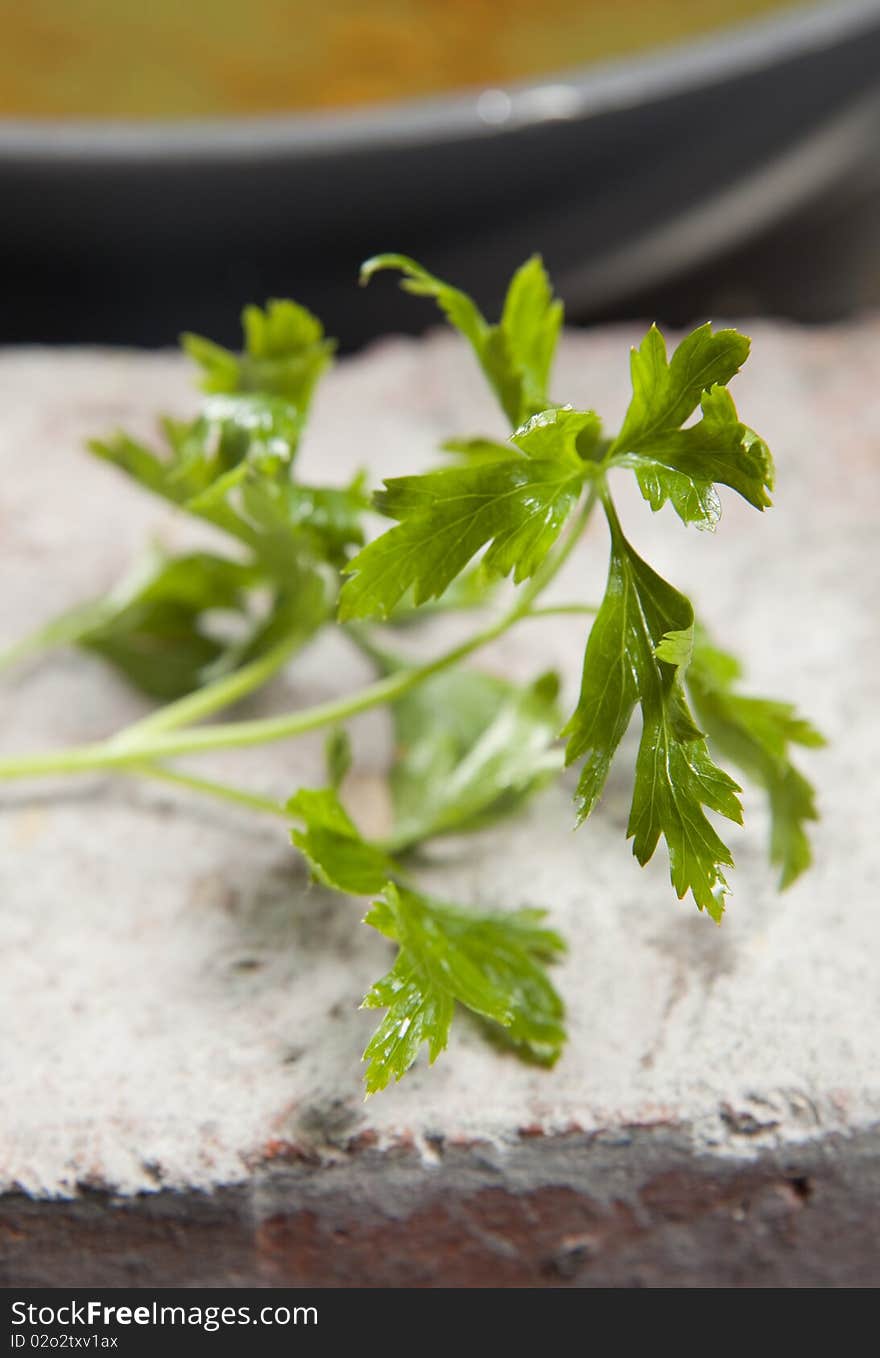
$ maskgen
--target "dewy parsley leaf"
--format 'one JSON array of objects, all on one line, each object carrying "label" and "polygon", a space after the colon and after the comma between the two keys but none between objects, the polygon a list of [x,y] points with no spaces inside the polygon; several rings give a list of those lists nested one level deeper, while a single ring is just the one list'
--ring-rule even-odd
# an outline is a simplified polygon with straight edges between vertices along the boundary
[{"label": "dewy parsley leaf", "polygon": [[[473,831],[516,811],[562,768],[562,751],[555,744],[560,725],[557,675],[548,672],[530,684],[521,686],[477,671],[451,670],[414,688],[392,704],[396,750],[389,776],[393,818],[389,842],[398,856],[438,835]],[[340,803],[338,789],[351,754],[341,732],[336,731],[328,765],[333,789],[302,790],[286,804],[289,814],[307,826],[293,840],[306,855],[317,878],[326,885],[363,894],[379,889],[376,884],[355,886],[349,871],[346,886],[341,886],[341,855],[351,856],[355,840],[359,862],[381,863],[382,880],[403,875],[403,870],[384,848],[364,839]]]},{"label": "dewy parsley leaf", "polygon": [[[768,492],[773,487],[773,463],[765,443],[739,421],[734,403],[724,385],[747,357],[749,340],[732,330],[715,333],[705,324],[683,341],[667,363],[665,341],[654,326],[640,348],[632,353],[633,396],[622,430],[610,448],[607,465],[633,468],[643,495],[656,512],[668,499],[683,522],[712,529],[720,517],[721,507],[714,483],[729,485],[759,510],[770,504]],[[699,403],[703,416],[694,426],[680,427]]]},{"label": "dewy parsley leaf", "polygon": [[203,390],[212,393],[265,393],[279,397],[293,404],[303,416],[308,408],[316,383],[329,364],[336,346],[334,341],[326,339],[321,322],[305,308],[290,300],[270,300],[264,309],[248,305],[242,314],[245,344],[242,353],[235,353],[198,335],[186,334],[182,337],[183,349],[203,368]]},{"label": "dewy parsley leaf", "polygon": [[[214,522],[213,510],[250,467],[273,476],[279,469],[292,467],[304,423],[296,408],[276,396],[216,396],[208,397],[199,416],[191,423],[167,419],[161,423],[167,446],[161,457],[122,433],[88,444],[93,453],[114,465],[159,496]],[[229,528],[229,521],[217,525]]]},{"label": "dewy parsley leaf", "polygon": [[714,647],[703,630],[698,628],[692,661],[687,673],[687,685],[699,718],[713,744],[748,775],[763,785],[767,793],[771,817],[770,861],[780,869],[780,889],[790,886],[809,866],[812,858],[805,824],[818,819],[814,789],[801,772],[789,761],[789,745],[821,747],[825,739],[786,702],[740,694],[734,689],[742,670],[733,656]]},{"label": "dewy parsley leaf", "polygon": [[400,945],[393,968],[367,992],[363,1007],[389,1010],[365,1050],[367,1093],[373,1093],[400,1079],[414,1062],[422,1045],[427,1043],[432,1064],[446,1046],[456,1002],[505,1029],[508,1036],[532,1059],[551,1066],[559,1056],[565,1039],[562,1002],[548,979],[543,965],[563,952],[565,946],[557,934],[543,926],[544,912],[536,910],[478,914],[389,883],[366,917],[366,922]]},{"label": "dewy parsley leaf", "polygon": [[[408,885],[403,867],[380,846],[363,838],[333,788],[300,790],[287,804],[287,813],[306,827],[291,834],[294,843],[307,859],[313,879],[334,890],[359,895],[382,891],[364,921],[401,945],[394,967],[369,991],[363,1006],[390,1009],[365,1051],[367,1094],[385,1087],[391,1078],[400,1079],[427,1042],[431,1063],[445,1048],[456,1002],[501,1028],[503,1041],[526,1059],[549,1066],[556,1061],[565,1039],[563,1004],[546,975],[545,966],[565,950],[561,938],[542,924],[545,911],[525,909],[507,913],[477,911],[430,899]],[[414,799],[425,798],[416,773],[406,783]],[[470,712],[480,709],[487,694],[471,697]],[[433,833],[427,815],[423,813],[423,834]]]},{"label": "dewy parsley leaf", "polygon": [[239,512],[244,520],[257,531],[254,550],[271,575],[283,581],[291,564],[304,553],[312,559],[340,569],[346,564],[353,548],[363,545],[362,515],[368,503],[362,488],[362,477],[358,476],[346,487],[315,487],[263,475],[246,475],[241,482]]},{"label": "dewy parsley leaf", "polygon": [[[345,488],[303,486],[294,480],[295,462],[314,385],[334,350],[318,320],[292,302],[270,302],[264,312],[254,306],[244,311],[245,349],[239,356],[198,337],[188,336],[184,345],[203,367],[208,394],[194,420],[162,419],[165,446],[158,454],[122,432],[90,444],[91,451],[155,494],[233,537],[242,562],[223,562],[206,572],[207,553],[183,559],[185,571],[166,562],[146,594],[140,580],[138,599],[113,595],[98,603],[98,626],[78,609],[70,620],[58,618],[33,639],[32,648],[71,641],[98,651],[152,697],[177,698],[277,649],[277,664],[315,631],[334,608],[339,569],[363,539],[361,519],[366,502],[360,477]],[[240,625],[224,638],[213,638],[213,615],[232,609],[240,613]],[[235,571],[241,576],[241,590],[230,600],[223,579]],[[190,594],[198,588],[198,600],[177,598],[188,570]]]},{"label": "dewy parsley leaf", "polygon": [[511,457],[511,447],[509,443],[505,443],[483,436],[477,436],[466,438],[449,438],[440,445],[442,451],[452,454],[470,465],[487,462],[506,461]]},{"label": "dewy parsley leaf", "polygon": [[398,850],[436,835],[474,830],[516,810],[561,768],[564,759],[555,742],[561,723],[557,701],[558,678],[548,672],[530,685],[520,686],[476,671],[453,671],[435,676],[410,692],[393,705],[397,755],[391,771],[391,788],[395,815],[393,837]]},{"label": "dewy parsley leaf", "polygon": [[688,600],[659,576],[631,548],[609,503],[606,507],[613,541],[607,590],[587,643],[579,702],[564,734],[568,735],[567,763],[585,759],[577,790],[581,820],[590,814],[601,794],[614,755],[630,721],[636,702],[641,705],[643,729],[637,757],[634,793],[627,833],[634,839],[633,852],[642,865],[651,858],[662,834],[669,852],[672,883],[680,898],[690,889],[699,908],[720,919],[726,887],[723,868],[732,865],[732,856],[703,813],[703,805],[739,823],[741,816],[737,784],[711,761],[704,739],[689,711],[681,683],[681,669],[688,661],[694,624],[693,611]]},{"label": "dewy parsley leaf", "polygon": [[[475,555],[488,544],[483,563],[487,571],[502,576],[512,573],[517,584],[535,573],[556,540],[581,491],[587,472],[566,426],[542,423],[546,416],[539,416],[514,434],[510,458],[385,481],[385,490],[375,495],[375,505],[383,514],[401,521],[358,554],[346,569],[350,577],[340,596],[340,620],[373,617],[386,618],[411,587],[416,605],[440,596]],[[592,422],[596,417],[569,411]]]},{"label": "dewy parsley leaf", "polygon": [[290,816],[304,823],[306,829],[291,832],[293,843],[305,856],[315,880],[332,889],[356,895],[367,895],[381,890],[385,884],[397,871],[396,864],[381,848],[364,839],[343,806],[334,788],[319,789],[302,789],[289,800],[286,808]]},{"label": "dewy parsley leaf", "polygon": [[434,298],[452,325],[468,340],[512,427],[518,427],[534,414],[549,406],[548,389],[551,369],[563,317],[562,302],[553,297],[551,285],[539,255],[531,257],[511,278],[499,324],[490,324],[467,294],[439,279],[406,255],[386,254],[373,257],[362,266],[361,281],[365,284],[380,269],[399,269],[404,275],[401,287],[414,294]]},{"label": "dewy parsley leaf", "polygon": [[711,325],[707,322],[681,342],[668,361],[665,340],[656,325],[652,325],[641,345],[631,352],[632,398],[614,447],[636,452],[659,435],[679,428],[695,410],[703,393],[716,385],[726,385],[739,370],[749,354],[750,341],[732,329],[713,333]]}]

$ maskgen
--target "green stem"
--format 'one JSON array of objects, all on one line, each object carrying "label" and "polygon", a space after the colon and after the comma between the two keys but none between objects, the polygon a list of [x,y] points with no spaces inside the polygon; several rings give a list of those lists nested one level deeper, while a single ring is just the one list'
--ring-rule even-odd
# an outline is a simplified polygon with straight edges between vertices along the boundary
[{"label": "green stem", "polygon": [[0,672],[10,668],[16,664],[49,649],[53,644],[48,629],[40,629],[17,642],[0,654]]},{"label": "green stem", "polygon": [[237,702],[267,682],[285,663],[302,642],[302,637],[297,634],[284,640],[256,660],[193,693],[166,705],[145,718],[130,725],[112,739],[113,747],[122,749],[132,744],[137,745],[153,735],[192,725]]},{"label": "green stem", "polygon": [[289,819],[283,804],[255,793],[167,768],[161,765],[150,763],[142,763],[126,769],[127,773],[146,777],[182,787],[195,792],[274,816]]},{"label": "green stem", "polygon": [[496,621],[430,662],[395,672],[353,694],[305,710],[262,719],[204,726],[184,731],[153,731],[135,743],[126,731],[110,741],[0,761],[0,779],[80,772],[104,768],[129,768],[182,755],[227,748],[237,748],[297,737],[323,727],[339,724],[364,711],[394,701],[435,674],[463,660],[510,629],[518,621],[529,614],[535,600],[559,572],[578,541],[596,501],[597,493],[593,486],[561,547],[547,560],[520,592],[512,607]]},{"label": "green stem", "polygon": [[408,664],[401,656],[375,644],[364,627],[360,623],[350,622],[343,625],[349,638],[365,658],[369,660],[380,674],[388,675]]},{"label": "green stem", "polygon": [[532,608],[527,616],[533,618],[545,617],[561,615],[595,615],[598,611],[598,605],[570,603],[568,604],[552,605],[536,608]]},{"label": "green stem", "polygon": [[23,660],[47,650],[77,642],[82,634],[105,621],[107,614],[107,601],[103,597],[77,606],[51,620],[1,653],[0,658],[0,672]]},{"label": "green stem", "polygon": [[144,763],[209,750],[243,747],[296,737],[323,727],[340,723],[366,710],[395,700],[433,674],[458,662],[499,635],[507,628],[498,622],[428,664],[400,671],[351,695],[304,710],[275,717],[205,726],[179,732],[158,732],[137,745],[121,738],[95,744],[0,761],[0,779],[89,771],[97,769],[135,767]]}]

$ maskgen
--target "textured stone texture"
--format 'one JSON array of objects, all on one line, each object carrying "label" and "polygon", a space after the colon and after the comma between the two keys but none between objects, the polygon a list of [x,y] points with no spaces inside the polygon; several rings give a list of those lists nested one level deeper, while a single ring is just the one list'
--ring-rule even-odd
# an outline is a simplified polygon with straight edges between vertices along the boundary
[{"label": "textured stone texture", "polygon": [[[753,361],[734,387],[743,415],[767,436],[778,460],[777,507],[762,517],[729,496],[715,536],[684,529],[668,509],[653,517],[627,484],[620,491],[629,536],[669,579],[691,590],[710,627],[745,658],[755,688],[795,699],[832,740],[800,761],[821,780],[823,821],[816,835],[817,868],[781,898],[765,863],[766,820],[759,796],[746,792],[747,827],[731,835],[738,866],[728,916],[721,930],[671,895],[663,853],[642,872],[624,843],[628,779],[618,772],[594,820],[572,835],[571,783],[550,791],[518,822],[436,849],[425,880],[456,898],[500,906],[548,904],[572,948],[557,977],[570,1011],[571,1045],[554,1073],[535,1071],[491,1050],[462,1022],[444,1058],[364,1105],[358,1059],[374,1018],[356,1006],[388,958],[383,941],[359,925],[359,905],[312,888],[277,825],[117,775],[0,788],[0,908],[2,925],[0,1282],[466,1284],[868,1285],[880,1279],[879,919],[874,861],[880,728],[876,707],[880,390],[880,323],[819,331],[755,325]],[[149,433],[155,409],[191,409],[187,370],[169,355],[24,351],[0,355],[0,647],[53,612],[110,584],[148,536],[179,546],[192,529],[79,450],[84,437],[120,423]],[[451,337],[390,342],[338,367],[321,392],[302,461],[308,475],[338,480],[363,463],[386,475],[426,465],[440,436],[500,428],[466,356]],[[141,702],[95,660],[63,653],[3,678],[3,754],[99,738],[142,711]],[[617,419],[626,401],[628,328],[566,338],[555,392]],[[326,636],[312,646],[247,713],[306,704],[357,685],[369,672],[343,641]],[[475,663],[524,676],[555,664],[575,693],[583,643],[578,618],[524,624]],[[281,795],[321,777],[321,738],[202,759],[197,767]],[[352,724],[358,763],[350,797],[364,822],[380,814],[376,781],[389,747],[386,717],[373,713]],[[555,588],[558,598],[597,597],[606,570],[607,546],[597,523]],[[422,644],[433,649],[448,638],[435,626]]]}]

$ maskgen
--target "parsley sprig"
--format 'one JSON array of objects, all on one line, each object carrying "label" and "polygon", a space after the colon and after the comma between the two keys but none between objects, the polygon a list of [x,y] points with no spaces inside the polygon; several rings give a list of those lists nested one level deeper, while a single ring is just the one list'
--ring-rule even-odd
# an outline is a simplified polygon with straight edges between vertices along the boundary
[{"label": "parsley sprig", "polygon": [[[91,451],[155,495],[220,531],[226,550],[169,554],[154,546],[110,593],[70,611],[0,656],[0,668],[54,646],[77,646],[98,654],[162,706],[98,744],[0,761],[0,779],[109,768],[166,781],[277,817],[323,887],[372,900],[364,921],[395,944],[396,958],[363,1001],[386,1012],[365,1051],[368,1094],[403,1076],[426,1045],[431,1062],[445,1049],[455,1011],[462,1008],[522,1058],[552,1066],[565,1044],[564,1009],[547,971],[565,946],[531,902],[507,911],[434,899],[419,888],[419,851],[439,835],[470,833],[519,810],[568,765],[575,765],[578,824],[594,812],[637,706],[641,724],[627,834],[642,865],[664,843],[674,892],[720,921],[733,860],[721,823],[742,820],[741,788],[716,759],[728,759],[767,794],[771,820],[770,858],[786,888],[810,865],[808,824],[817,818],[813,788],[789,758],[792,745],[818,746],[823,739],[788,703],[740,693],[740,662],[711,642],[689,599],[638,554],[621,525],[608,473],[629,470],[654,512],[669,504],[684,524],[713,530],[721,514],[719,487],[729,488],[760,512],[770,504],[774,466],[765,442],[741,421],[727,386],[748,357],[749,341],[735,331],[699,326],[670,353],[654,325],[631,357],[632,397],[619,432],[607,433],[597,412],[555,403],[549,389],[563,311],[538,256],[513,275],[498,323],[489,322],[469,297],[403,255],[380,255],[363,265],[363,283],[382,270],[398,270],[406,291],[432,299],[469,344],[510,428],[507,441],[478,435],[444,443],[444,466],[390,480],[369,500],[363,475],[344,488],[302,483],[296,465],[314,391],[334,352],[317,318],[291,301],[246,308],[241,353],[188,334],[182,346],[201,369],[203,405],[191,421],[162,420],[158,451],[120,432],[90,444]],[[333,625],[373,661],[377,677],[358,692],[302,710],[249,721],[209,720],[270,680],[320,628]],[[518,685],[467,667],[467,658],[515,626],[554,611],[589,620],[580,692],[572,712],[563,713],[554,673]],[[295,737],[323,727],[328,733],[326,786],[299,789],[285,804],[241,787],[216,784],[176,764],[180,756]],[[345,806],[349,717],[382,704],[390,707],[396,739],[388,780],[392,822],[383,840],[365,837]],[[609,565],[603,600],[548,606],[538,602],[598,511],[606,519]],[[399,654],[397,638],[435,611],[491,610],[496,582],[507,575],[517,587],[511,603],[446,652],[416,665]],[[369,542],[363,519],[369,507],[391,522]]]}]

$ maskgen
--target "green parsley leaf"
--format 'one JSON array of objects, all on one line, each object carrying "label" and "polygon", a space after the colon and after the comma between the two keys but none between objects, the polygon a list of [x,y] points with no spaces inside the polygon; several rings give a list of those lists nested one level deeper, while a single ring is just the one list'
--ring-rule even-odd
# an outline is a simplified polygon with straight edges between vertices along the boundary
[{"label": "green parsley leaf", "polygon": [[277,519],[271,531],[254,524],[238,503],[245,490],[261,483],[274,486],[275,500],[282,500],[288,487],[285,551],[290,551],[290,534],[302,528],[298,546],[337,566],[346,557],[345,546],[361,544],[360,530],[352,526],[355,502],[358,515],[364,507],[363,494],[322,488],[290,490],[292,471],[314,385],[329,363],[334,345],[325,339],[322,326],[307,310],[290,301],[271,301],[264,310],[251,306],[244,311],[245,348],[239,355],[198,336],[184,336],[184,348],[202,366],[207,397],[196,420],[162,420],[166,448],[157,454],[122,432],[89,445],[92,451],[156,494],[221,528],[261,555],[263,567],[289,587],[286,564],[277,551]]},{"label": "green parsley leaf", "polygon": [[441,442],[440,450],[456,456],[471,465],[488,462],[505,461],[511,457],[512,449],[511,444],[502,442],[483,436],[466,438],[451,438]]},{"label": "green parsley leaf", "polygon": [[405,1075],[426,1042],[432,1064],[446,1045],[456,1002],[507,1030],[509,1037],[542,1064],[553,1065],[564,1045],[563,1006],[543,967],[565,950],[560,936],[542,926],[543,912],[535,910],[477,914],[389,883],[366,917],[366,922],[400,945],[393,968],[371,988],[363,1007],[388,1009],[365,1051],[367,1093],[372,1094]]},{"label": "green parsley leaf", "polygon": [[97,455],[113,463],[155,493],[232,534],[250,550],[253,559],[246,567],[253,602],[237,598],[234,604],[245,620],[233,638],[215,638],[203,615],[232,607],[223,590],[223,575],[193,569],[193,587],[199,593],[198,606],[170,597],[181,588],[178,573],[172,579],[163,565],[161,601],[153,588],[148,598],[139,599],[136,617],[124,589],[122,614],[114,598],[110,623],[93,630],[79,642],[101,652],[144,690],[158,697],[176,697],[255,659],[279,642],[303,643],[327,617],[336,587],[336,569],[363,540],[359,519],[366,505],[360,478],[346,488],[302,487],[290,479],[303,425],[302,414],[285,397],[264,393],[209,396],[195,421],[163,420],[166,449],[160,457],[124,434],[90,445]]},{"label": "green parsley leaf", "polygon": [[540,257],[535,255],[516,271],[508,288],[500,321],[496,326],[488,322],[467,294],[439,279],[409,257],[398,254],[383,254],[366,261],[361,270],[361,283],[367,283],[378,270],[399,269],[404,275],[401,286],[412,294],[434,298],[451,324],[468,340],[512,427],[516,427],[551,403],[547,395],[552,365],[563,317],[563,304],[552,296],[552,288]]},{"label": "green parsley leaf", "polygon": [[[633,396],[621,432],[611,445],[606,465],[633,468],[642,494],[656,512],[668,499],[683,522],[713,529],[722,511],[715,484],[729,485],[759,510],[770,504],[768,492],[773,486],[773,462],[765,442],[739,421],[733,401],[725,387],[748,356],[749,340],[731,329],[714,333],[707,323],[685,338],[668,361],[664,339],[656,327],[652,327],[639,349],[632,351]],[[702,420],[682,430],[680,426],[700,403]]]},{"label": "green parsley leaf", "polygon": [[668,361],[664,336],[653,324],[641,345],[631,352],[632,397],[621,431],[614,443],[614,450],[637,451],[658,434],[679,428],[696,408],[703,392],[716,385],[726,385],[739,370],[748,357],[750,346],[748,338],[733,330],[712,331],[711,324],[707,323],[695,330],[679,344]]},{"label": "green parsley leaf", "polygon": [[292,841],[308,861],[313,879],[330,888],[344,893],[364,895],[380,891],[398,870],[396,864],[380,847],[365,840],[344,808],[334,787],[321,789],[301,789],[287,804],[288,814],[304,823],[306,829],[292,832]]},{"label": "green parsley leaf", "polygon": [[39,629],[21,649],[22,654],[62,646],[76,646],[101,656],[148,696],[167,701],[177,699],[225,675],[286,640],[291,651],[304,644],[327,619],[335,602],[326,575],[303,562],[288,580],[287,588],[265,601],[265,582],[257,566],[204,552],[191,552],[171,557],[157,546],[145,555],[111,592],[61,614]]},{"label": "green parsley leaf", "polygon": [[243,352],[237,354],[195,334],[182,335],[181,344],[186,353],[199,364],[203,371],[202,388],[211,393],[263,393],[280,397],[294,405],[302,415],[307,411],[316,383],[329,365],[336,343],[326,339],[321,322],[305,308],[290,300],[269,300],[264,310],[254,305],[246,307],[242,315],[245,345]]},{"label": "green parsley leaf", "polygon": [[488,572],[479,560],[473,567],[462,572],[443,593],[441,597],[416,607],[412,588],[405,593],[389,615],[387,621],[398,629],[405,629],[415,624],[419,624],[432,614],[470,611],[484,608],[497,592],[502,580]]},{"label": "green parsley leaf", "polygon": [[[403,853],[433,836],[473,831],[515,812],[562,768],[562,752],[554,747],[560,724],[557,675],[549,672],[527,686],[519,686],[480,672],[453,669],[437,675],[414,688],[392,704],[396,746],[390,777],[394,822],[390,840],[396,853]],[[382,847],[365,841],[340,805],[336,791],[302,792],[287,805],[307,822],[308,839],[296,839],[325,884],[354,891],[355,886],[341,887],[333,855],[340,846],[312,833],[329,829],[328,806],[333,808],[335,832],[340,832],[340,816],[346,817],[345,852],[350,855],[353,837],[366,853],[379,852],[384,879],[401,877],[402,870]],[[350,751],[344,732],[335,732],[327,753],[330,784],[336,790],[349,767]],[[378,889],[374,886],[359,888],[359,893]]]},{"label": "green parsley leaf", "polygon": [[369,504],[363,489],[363,476],[359,475],[346,487],[313,487],[256,474],[246,474],[241,480],[241,508],[244,518],[259,531],[254,547],[265,564],[277,575],[284,578],[289,560],[306,550],[310,555],[335,567],[342,567],[349,560],[350,548],[363,545],[362,514]]},{"label": "green parsley leaf", "polygon": [[697,713],[711,743],[766,789],[771,817],[770,861],[780,869],[780,890],[789,886],[809,867],[812,857],[805,824],[818,819],[813,787],[788,758],[791,743],[814,748],[824,745],[824,738],[786,702],[743,695],[734,690],[742,671],[735,657],[714,647],[702,627],[697,629],[693,658],[685,680]]},{"label": "green parsley leaf", "polygon": [[594,411],[574,410],[571,406],[549,407],[535,415],[511,435],[511,442],[529,457],[536,460],[551,460],[585,473],[583,463],[594,463],[596,451],[600,447],[602,427],[600,418]]},{"label": "green parsley leaf", "polygon": [[159,456],[121,432],[106,440],[92,440],[88,446],[93,453],[114,465],[153,492],[176,505],[186,506],[198,513],[211,509],[244,474],[249,464],[267,473],[293,464],[302,430],[302,418],[288,402],[273,396],[215,396],[207,399],[200,415],[193,421],[162,420],[167,445],[164,456]]},{"label": "green parsley leaf", "polygon": [[539,255],[534,255],[513,274],[504,302],[501,320],[489,344],[497,356],[490,359],[490,364],[498,374],[499,386],[511,393],[504,407],[512,425],[517,426],[549,404],[548,391],[552,367],[564,313],[562,301],[554,298],[551,283]]},{"label": "green parsley leaf", "polygon": [[76,635],[65,639],[102,656],[146,694],[167,701],[193,691],[213,677],[213,671],[226,654],[231,642],[212,627],[212,616],[224,612],[245,615],[245,592],[254,582],[253,572],[247,566],[206,552],[188,553],[171,558],[156,548],[100,603],[99,610]]},{"label": "green parsley leaf", "polygon": [[[206,398],[200,414],[194,421],[163,420],[166,448],[160,456],[123,434],[90,445],[97,455],[119,467],[155,493],[235,536],[253,553],[254,585],[268,587],[273,596],[267,615],[251,618],[251,627],[212,661],[212,677],[254,658],[285,637],[300,634],[303,640],[325,619],[329,605],[327,565],[335,572],[363,542],[360,520],[367,503],[360,476],[347,487],[305,487],[290,480],[303,426],[303,412],[288,399],[271,391],[241,392],[249,381],[223,382],[218,374],[226,360],[211,348],[199,350],[212,372],[208,385],[219,392]],[[267,313],[249,312],[247,361],[271,363],[286,362],[297,334],[317,335],[307,313],[292,305],[279,304]],[[207,661],[206,648],[194,637],[195,650]],[[245,364],[252,377],[258,370]]]},{"label": "green parsley leaf", "polygon": [[391,775],[391,788],[395,813],[394,842],[399,850],[435,835],[474,830],[515,811],[562,767],[562,752],[553,747],[560,727],[557,676],[550,672],[524,687],[472,670],[450,670],[430,678],[392,705],[397,752]]},{"label": "green parsley leaf", "polygon": [[248,464],[272,472],[290,468],[295,458],[304,425],[304,417],[291,403],[277,396],[260,393],[253,395],[217,395],[206,397],[199,417],[191,424],[166,421],[165,426],[174,455],[174,479],[185,484],[191,499],[204,492],[220,477]]},{"label": "green parsley leaf", "polygon": [[206,681],[215,679],[257,659],[285,641],[292,650],[301,648],[330,617],[335,603],[334,593],[335,583],[326,572],[303,559],[288,565],[285,586],[275,592],[266,610],[251,609],[248,614],[249,626],[235,642],[231,643],[206,674]]},{"label": "green parsley leaf", "polygon": [[722,868],[733,864],[730,852],[701,810],[704,805],[738,823],[742,817],[737,784],[711,761],[702,732],[695,726],[682,689],[681,672],[688,659],[692,643],[694,619],[690,602],[657,574],[636,554],[625,538],[610,503],[606,505],[612,540],[611,560],[606,594],[587,641],[580,700],[563,734],[568,737],[566,763],[585,757],[577,791],[580,821],[590,814],[600,796],[615,752],[629,724],[636,702],[641,706],[643,727],[636,765],[635,785],[627,833],[633,840],[633,852],[643,866],[652,856],[662,833],[667,843],[673,887],[680,898],[690,889],[699,908],[720,919],[726,886]]},{"label": "green parsley leaf", "polygon": [[630,467],[634,470],[643,496],[656,512],[668,500],[684,523],[694,523],[700,528],[714,529],[721,514],[721,505],[714,483],[728,485],[760,511],[771,504],[768,492],[773,486],[773,464],[768,448],[758,436],[739,421],[733,401],[725,388],[717,386],[702,394],[701,403],[703,417],[696,425],[656,435],[640,452],[622,453],[610,459],[608,466]]},{"label": "green parsley leaf", "polygon": [[386,617],[412,587],[416,605],[441,596],[476,553],[489,544],[483,562],[485,569],[502,577],[512,572],[517,584],[534,573],[552,547],[580,493],[587,471],[568,436],[568,424],[540,424],[540,415],[514,434],[515,446],[508,461],[497,461],[387,480],[373,501],[379,510],[400,523],[365,547],[345,569],[351,577],[341,592],[339,617],[342,621],[373,616]]}]

